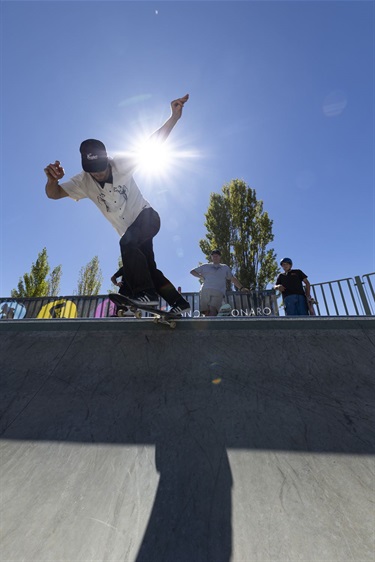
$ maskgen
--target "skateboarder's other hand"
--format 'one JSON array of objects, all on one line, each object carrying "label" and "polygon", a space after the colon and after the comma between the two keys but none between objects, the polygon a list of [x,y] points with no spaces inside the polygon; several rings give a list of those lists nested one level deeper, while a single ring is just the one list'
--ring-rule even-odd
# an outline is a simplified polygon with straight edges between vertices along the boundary
[{"label": "skateboarder's other hand", "polygon": [[116,286],[121,287],[123,284],[123,282],[121,281],[118,282],[116,277],[115,276],[114,274],[111,278],[111,282]]},{"label": "skateboarder's other hand", "polygon": [[54,164],[51,163],[44,168],[44,171],[48,179],[54,181],[58,181],[64,177],[65,173],[65,172],[61,165],[59,161],[56,160]]}]

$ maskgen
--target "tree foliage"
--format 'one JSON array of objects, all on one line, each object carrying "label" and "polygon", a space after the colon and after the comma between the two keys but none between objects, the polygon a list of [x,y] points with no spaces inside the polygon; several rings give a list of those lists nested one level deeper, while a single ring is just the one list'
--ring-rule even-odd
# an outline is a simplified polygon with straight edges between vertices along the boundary
[{"label": "tree foliage", "polygon": [[81,268],[79,276],[77,292],[78,295],[98,295],[103,281],[103,276],[99,264],[99,260],[98,256],[94,256],[90,262],[85,266]]},{"label": "tree foliage", "polygon": [[48,261],[47,249],[43,247],[43,250],[39,253],[36,261],[32,264],[30,273],[26,273],[19,280],[17,288],[11,291],[11,295],[13,298],[36,297],[43,297],[53,295],[57,295],[59,290],[60,281],[62,273],[61,264],[53,269],[50,279],[47,279],[50,269]]},{"label": "tree foliage", "polygon": [[212,249],[219,248],[222,253],[222,262],[230,266],[234,274],[245,287],[261,290],[266,288],[267,284],[274,281],[278,271],[278,267],[274,250],[266,248],[274,238],[272,231],[273,222],[267,212],[263,210],[263,201],[257,199],[255,189],[250,188],[243,180],[235,179],[222,187],[222,194],[212,193],[206,216],[205,226],[207,230],[205,239],[200,240],[199,245],[208,260]]},{"label": "tree foliage", "polygon": [[60,285],[62,273],[62,266],[58,264],[52,271],[48,282],[49,286],[49,293],[48,291],[49,296],[58,296],[60,293]]}]

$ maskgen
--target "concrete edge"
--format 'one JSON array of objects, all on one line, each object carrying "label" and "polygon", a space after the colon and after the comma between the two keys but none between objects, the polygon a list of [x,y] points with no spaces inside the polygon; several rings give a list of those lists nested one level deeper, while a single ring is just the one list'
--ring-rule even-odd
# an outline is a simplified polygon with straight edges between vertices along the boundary
[{"label": "concrete edge", "polygon": [[[375,329],[375,316],[343,316],[341,317],[256,317],[202,318],[184,318],[177,320],[176,330],[191,331],[224,330],[301,330],[341,330],[355,329],[370,330]],[[155,330],[172,331],[168,326],[155,324],[152,318],[135,319],[131,318],[78,318],[76,319],[13,319],[0,321],[0,332],[39,331],[72,331],[85,330],[106,331],[110,330],[119,331]]]}]

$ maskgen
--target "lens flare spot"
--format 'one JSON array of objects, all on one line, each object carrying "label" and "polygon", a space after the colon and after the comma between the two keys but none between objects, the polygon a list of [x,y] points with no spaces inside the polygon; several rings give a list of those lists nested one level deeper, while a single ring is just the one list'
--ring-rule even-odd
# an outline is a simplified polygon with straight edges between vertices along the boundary
[{"label": "lens flare spot", "polygon": [[152,95],[150,94],[138,94],[140,95],[133,96],[125,99],[119,102],[119,107],[126,107],[137,104],[144,101],[151,99]]},{"label": "lens flare spot", "polygon": [[211,380],[212,384],[218,385],[222,382],[222,378],[220,375],[222,371],[220,364],[217,362],[212,362],[209,367],[211,376]]},{"label": "lens flare spot", "polygon": [[348,102],[346,94],[340,90],[336,90],[327,95],[323,103],[323,112],[326,117],[336,117],[342,114],[346,107]]}]

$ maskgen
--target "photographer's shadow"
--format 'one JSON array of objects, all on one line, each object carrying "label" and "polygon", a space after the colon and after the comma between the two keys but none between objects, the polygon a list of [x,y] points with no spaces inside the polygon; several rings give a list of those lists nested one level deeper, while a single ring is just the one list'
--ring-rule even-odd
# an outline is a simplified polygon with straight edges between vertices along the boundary
[{"label": "photographer's shadow", "polygon": [[207,392],[202,392],[202,387],[198,390],[199,399],[187,405],[183,396],[170,395],[171,407],[166,406],[154,421],[156,434],[156,469],[160,475],[160,479],[153,506],[142,543],[135,562],[230,562],[232,543],[231,518],[232,514],[231,503],[232,478],[226,449],[225,434],[216,403],[217,388],[209,387]]}]

